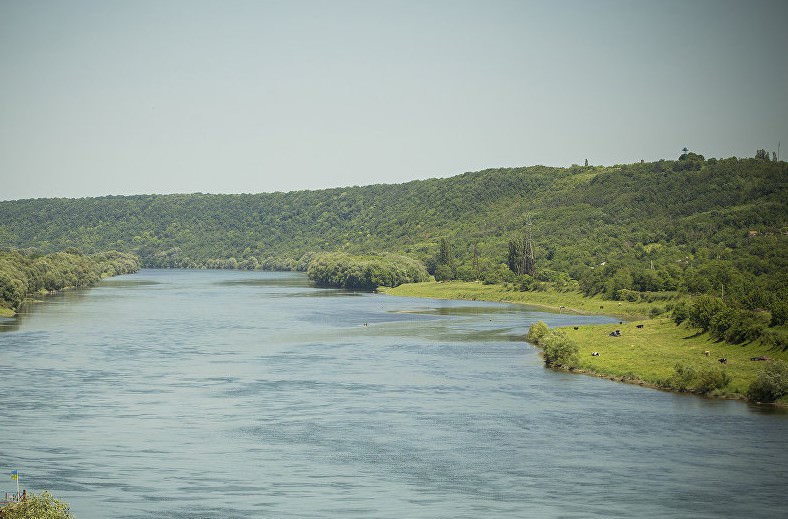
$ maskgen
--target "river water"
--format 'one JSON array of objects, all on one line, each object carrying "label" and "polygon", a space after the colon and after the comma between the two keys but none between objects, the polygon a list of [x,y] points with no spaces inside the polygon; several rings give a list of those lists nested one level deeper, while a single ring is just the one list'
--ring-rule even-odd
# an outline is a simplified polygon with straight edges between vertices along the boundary
[{"label": "river water", "polygon": [[0,490],[16,490],[9,471],[19,469],[21,486],[36,492],[46,488],[70,503],[77,518],[227,518],[282,517],[392,518],[653,517],[657,518],[784,517],[788,506],[788,416],[729,401],[706,400],[545,369],[537,351],[521,340],[529,325],[540,318],[552,326],[612,321],[606,318],[551,314],[515,305],[402,298],[311,288],[302,273],[144,270],[137,274],[109,279],[93,290],[69,291],[25,308],[18,318],[0,320],[0,471],[7,474]]}]

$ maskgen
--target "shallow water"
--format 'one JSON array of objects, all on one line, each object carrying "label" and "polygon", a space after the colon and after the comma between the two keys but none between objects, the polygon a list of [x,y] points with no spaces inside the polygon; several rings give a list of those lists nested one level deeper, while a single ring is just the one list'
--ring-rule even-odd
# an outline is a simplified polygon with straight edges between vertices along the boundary
[{"label": "shallow water", "polygon": [[[788,417],[736,402],[707,400],[546,370],[537,352],[521,340],[532,322],[541,319],[553,325],[612,321],[606,318],[542,313],[526,307],[487,303],[414,299],[311,288],[303,275],[287,273],[145,270],[138,274],[109,279],[93,290],[67,292],[30,306],[17,318],[0,321],[0,471],[20,470],[20,485],[30,490],[50,489],[70,503],[79,519],[105,518],[270,517],[784,517],[786,505]],[[10,477],[0,490],[15,490]]]}]

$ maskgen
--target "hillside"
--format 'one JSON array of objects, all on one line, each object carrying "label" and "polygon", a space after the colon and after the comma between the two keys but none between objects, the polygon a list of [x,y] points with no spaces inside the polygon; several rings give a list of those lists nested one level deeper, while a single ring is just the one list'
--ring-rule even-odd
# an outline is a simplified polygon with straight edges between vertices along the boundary
[{"label": "hillside", "polygon": [[[527,215],[531,215],[538,271],[545,281],[578,279],[589,294],[629,287],[642,291],[674,290],[683,285],[700,283],[699,292],[719,289],[704,282],[698,269],[711,267],[727,280],[742,274],[785,289],[788,263],[787,163],[750,159],[706,159],[690,153],[681,160],[602,167],[553,168],[540,166],[479,171],[445,179],[433,179],[397,184],[282,193],[224,195],[196,194],[117,196],[76,199],[35,199],[0,202],[0,249],[35,248],[45,253],[75,247],[88,254],[111,249],[139,254],[145,267],[305,268],[309,252],[340,251],[359,254],[377,251],[405,253],[425,262],[433,272],[441,239],[450,244],[452,277],[483,278],[507,261],[509,241],[522,235]],[[611,288],[611,279],[624,270],[619,283]]]}]

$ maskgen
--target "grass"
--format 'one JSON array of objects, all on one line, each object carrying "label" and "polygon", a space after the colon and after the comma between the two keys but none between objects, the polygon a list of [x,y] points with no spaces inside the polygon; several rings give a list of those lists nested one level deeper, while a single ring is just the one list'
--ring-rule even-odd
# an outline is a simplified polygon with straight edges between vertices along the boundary
[{"label": "grass", "polygon": [[379,288],[380,292],[400,296],[493,301],[518,303],[538,306],[557,311],[563,306],[562,312],[570,311],[581,314],[592,314],[609,315],[630,319],[645,319],[656,305],[664,307],[664,302],[653,303],[603,300],[600,296],[586,297],[578,292],[537,291],[529,292],[508,289],[499,284],[487,285],[477,282],[449,281],[451,282],[430,282],[401,285],[395,288]]},{"label": "grass", "polygon": [[[766,356],[788,362],[788,352],[762,345],[759,341],[744,345],[733,345],[712,340],[707,334],[701,334],[685,326],[677,326],[667,317],[652,319],[646,318],[655,303],[614,302],[596,297],[586,297],[576,292],[523,292],[507,289],[501,285],[485,285],[481,283],[451,281],[410,284],[379,290],[384,293],[401,296],[494,301],[528,304],[558,311],[563,305],[563,312],[572,311],[583,314],[598,314],[618,316],[631,322],[620,325],[587,325],[563,328],[580,348],[580,372],[654,387],[674,374],[676,364],[680,363],[697,371],[723,368],[732,379],[729,385],[713,395],[730,398],[742,398],[748,387],[767,362],[751,361],[751,357]],[[621,330],[621,337],[612,337],[608,334],[615,329]],[[788,395],[777,402],[784,406],[788,405]],[[718,363],[720,358],[727,358],[727,364]],[[591,352],[599,352],[599,356],[592,356]]]},{"label": "grass", "polygon": [[[625,381],[640,382],[653,386],[673,375],[676,363],[680,363],[697,371],[723,368],[733,380],[716,396],[742,398],[748,387],[766,363],[762,361],[751,361],[752,357],[766,356],[772,359],[788,360],[788,352],[768,347],[756,342],[745,345],[736,345],[714,341],[706,334],[699,334],[694,330],[683,326],[676,326],[670,319],[663,318],[631,322],[621,325],[584,325],[576,330],[572,327],[564,328],[565,333],[578,344],[580,351],[580,371]],[[608,334],[615,329],[621,330],[621,337],[613,337]],[[719,358],[726,358],[728,362],[724,365],[719,362]],[[594,351],[599,352],[599,356],[591,356]],[[788,399],[783,398],[783,403],[788,403]]]},{"label": "grass", "polygon": [[4,307],[0,307],[0,317],[13,317],[16,313],[12,310]]}]

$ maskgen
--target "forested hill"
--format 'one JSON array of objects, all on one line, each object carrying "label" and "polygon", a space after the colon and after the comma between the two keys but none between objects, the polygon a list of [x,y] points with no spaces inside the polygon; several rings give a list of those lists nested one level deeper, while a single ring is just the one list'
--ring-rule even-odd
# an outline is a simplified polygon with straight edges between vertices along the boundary
[{"label": "forested hill", "polygon": [[451,276],[480,279],[508,261],[510,241],[521,238],[530,215],[537,270],[549,277],[563,273],[592,287],[609,281],[618,271],[652,270],[651,282],[665,289],[686,270],[715,260],[737,271],[784,282],[788,270],[787,237],[788,163],[756,159],[708,159],[690,153],[679,160],[604,167],[549,168],[540,166],[480,171],[445,179],[433,179],[397,184],[282,193],[224,195],[197,194],[118,196],[76,199],[35,199],[0,202],[0,249],[35,248],[44,253],[74,247],[88,254],[108,249],[138,253],[146,267],[304,268],[309,254],[324,251],[363,253],[378,251],[405,253],[425,262],[433,273],[442,252],[451,256]]}]

